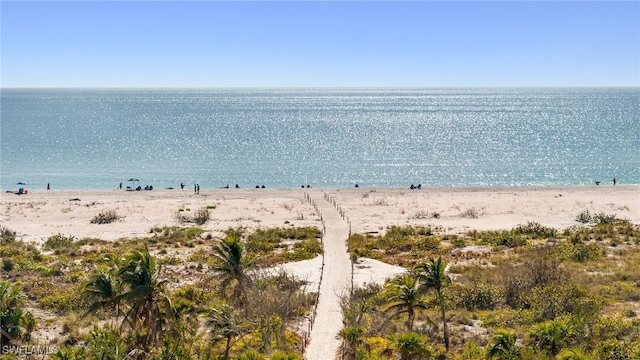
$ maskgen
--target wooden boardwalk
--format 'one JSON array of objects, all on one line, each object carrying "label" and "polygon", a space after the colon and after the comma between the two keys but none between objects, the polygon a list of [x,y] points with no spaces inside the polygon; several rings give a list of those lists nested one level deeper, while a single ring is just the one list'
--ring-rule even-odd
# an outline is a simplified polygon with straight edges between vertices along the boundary
[{"label": "wooden boardwalk", "polygon": [[350,293],[352,284],[352,265],[347,245],[350,229],[348,222],[344,220],[342,214],[327,197],[319,197],[318,192],[313,195],[309,195],[308,199],[314,204],[323,221],[324,231],[323,239],[324,259],[322,278],[319,289],[318,301],[308,344],[304,354],[305,360],[328,360],[335,359],[341,343],[338,335],[343,325],[342,320],[341,297]]}]

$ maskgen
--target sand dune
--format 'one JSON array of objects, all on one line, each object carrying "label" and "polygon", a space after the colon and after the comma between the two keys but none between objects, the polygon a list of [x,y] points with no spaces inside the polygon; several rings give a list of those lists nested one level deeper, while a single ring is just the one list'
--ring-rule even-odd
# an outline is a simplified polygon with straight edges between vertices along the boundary
[{"label": "sand dune", "polygon": [[[216,236],[231,227],[259,228],[301,226],[314,226],[324,230],[324,255],[312,260],[286,264],[280,267],[309,282],[308,291],[319,291],[317,314],[309,336],[309,346],[304,354],[307,359],[327,359],[333,357],[340,343],[336,337],[341,327],[341,310],[339,304],[339,293],[347,290],[352,280],[355,287],[370,283],[381,283],[405,270],[370,259],[361,259],[351,265],[345,241],[350,233],[383,233],[389,225],[422,225],[436,227],[443,233],[462,233],[469,230],[493,230],[508,229],[532,220],[548,227],[564,228],[579,224],[574,220],[580,212],[603,213],[640,224],[640,185],[615,186],[520,188],[424,188],[419,190],[370,188],[336,189],[225,189],[203,190],[198,194],[185,190],[120,191],[38,191],[23,195],[4,193],[0,196],[1,211],[0,222],[2,226],[13,231],[24,241],[41,244],[49,237],[58,233],[78,238],[96,238],[114,241],[124,238],[147,236],[151,228],[184,225],[177,215],[192,214],[203,208],[209,208],[212,219],[200,227]],[[110,210],[120,217],[117,221],[107,224],[94,224],[90,221],[99,214]]]}]

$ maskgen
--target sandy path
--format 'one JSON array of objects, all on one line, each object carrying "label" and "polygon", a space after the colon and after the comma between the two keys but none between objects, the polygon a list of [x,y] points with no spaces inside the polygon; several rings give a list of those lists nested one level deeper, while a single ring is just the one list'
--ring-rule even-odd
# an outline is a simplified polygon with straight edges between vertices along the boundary
[{"label": "sandy path", "polygon": [[336,354],[341,342],[337,336],[342,327],[342,312],[340,304],[341,296],[350,292],[352,277],[352,267],[346,243],[349,235],[349,226],[330,202],[316,194],[311,199],[316,203],[318,212],[322,215],[325,227],[325,233],[323,238],[324,258],[324,264],[315,318],[311,332],[308,345],[305,352],[305,360],[327,360],[336,358]]}]

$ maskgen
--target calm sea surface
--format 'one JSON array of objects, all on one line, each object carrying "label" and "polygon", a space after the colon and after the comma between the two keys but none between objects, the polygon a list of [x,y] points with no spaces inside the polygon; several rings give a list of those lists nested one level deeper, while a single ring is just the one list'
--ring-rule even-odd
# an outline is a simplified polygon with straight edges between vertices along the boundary
[{"label": "calm sea surface", "polygon": [[308,184],[314,187],[352,187],[356,182],[362,186],[407,187],[412,183],[427,186],[464,186],[569,185],[592,184],[596,179],[609,184],[614,176],[621,183],[640,184],[640,89],[381,89],[82,90],[32,90],[2,89],[1,94],[1,159],[0,187],[4,190],[18,189],[21,180],[27,189],[44,189],[50,181],[52,189],[113,189],[133,177],[156,188],[178,187],[181,181],[191,187],[197,182],[203,189],[238,184],[242,187],[297,187]]}]

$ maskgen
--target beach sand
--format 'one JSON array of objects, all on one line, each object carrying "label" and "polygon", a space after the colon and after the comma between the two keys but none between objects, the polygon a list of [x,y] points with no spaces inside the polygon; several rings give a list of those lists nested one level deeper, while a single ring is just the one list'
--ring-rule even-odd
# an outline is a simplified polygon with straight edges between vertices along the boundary
[{"label": "beach sand", "polygon": [[[349,232],[383,234],[389,225],[421,225],[434,227],[440,233],[459,234],[471,230],[495,230],[508,229],[531,221],[560,229],[578,225],[576,215],[586,210],[593,214],[603,213],[638,224],[640,220],[640,185],[518,188],[444,188],[402,189],[376,188],[324,189],[204,189],[198,194],[185,190],[126,191],[122,190],[96,191],[30,191],[28,195],[0,194],[0,225],[17,233],[18,239],[41,246],[51,235],[60,234],[78,239],[95,238],[112,241],[120,239],[147,236],[152,228],[187,225],[178,220],[177,214],[192,214],[203,208],[210,208],[211,219],[200,227],[215,237],[230,227],[258,228],[314,226],[325,230],[325,249],[331,255],[280,266],[308,283],[307,290],[319,292],[318,314],[309,338],[305,359],[331,359],[339,345],[336,335],[341,325],[338,293],[352,278],[354,286],[383,282],[402,273],[405,269],[369,259],[360,259],[351,265],[345,241]],[[108,224],[94,224],[90,222],[98,214],[112,210],[120,219]]]},{"label": "beach sand", "polygon": [[[493,230],[510,229],[518,225],[531,221],[560,229],[578,225],[574,218],[585,209],[593,214],[602,213],[608,214],[640,224],[640,185],[600,186],[576,187],[446,188],[401,189],[395,188],[285,189],[204,189],[197,195],[191,190],[163,190],[141,191],[110,190],[68,191],[31,191],[26,195],[0,193],[0,224],[15,233],[23,241],[40,245],[50,236],[60,234],[78,239],[95,238],[112,241],[120,239],[147,236],[154,227],[196,225],[180,223],[176,214],[193,214],[199,209],[216,206],[210,210],[211,219],[200,227],[214,236],[222,236],[222,232],[231,227],[257,228],[323,226],[320,215],[306,198],[305,194],[316,201],[327,201],[335,205],[331,211],[341,212],[352,233],[383,234],[389,225],[422,225],[436,227],[441,233],[458,234],[473,230]],[[369,282],[381,282],[398,274],[399,268],[361,258],[362,264],[354,265],[354,283],[360,285]],[[299,273],[315,284],[320,260],[296,263]],[[109,224],[92,224],[91,220],[100,213],[113,210],[121,219]]]},{"label": "beach sand", "polygon": [[[351,224],[352,233],[383,233],[388,225],[428,225],[441,228],[444,233],[460,233],[470,230],[494,230],[507,229],[531,221],[560,229],[576,225],[575,217],[582,211],[611,214],[634,223],[640,223],[640,185],[520,188],[424,188],[419,190],[379,188],[301,189],[204,189],[197,195],[188,190],[126,191],[122,190],[88,191],[30,191],[28,195],[0,194],[0,224],[16,233],[24,241],[41,244],[50,236],[58,233],[80,239],[89,237],[107,240],[146,236],[155,227],[184,225],[175,217],[181,208],[184,215],[208,206],[216,206],[210,212],[212,219],[201,227],[215,235],[230,227],[245,227],[249,229],[288,226],[321,226],[318,215],[312,205],[303,198],[306,192],[315,198],[322,198],[325,193],[333,198]],[[121,219],[109,224],[91,224],[91,219],[100,213],[112,209]]]}]

